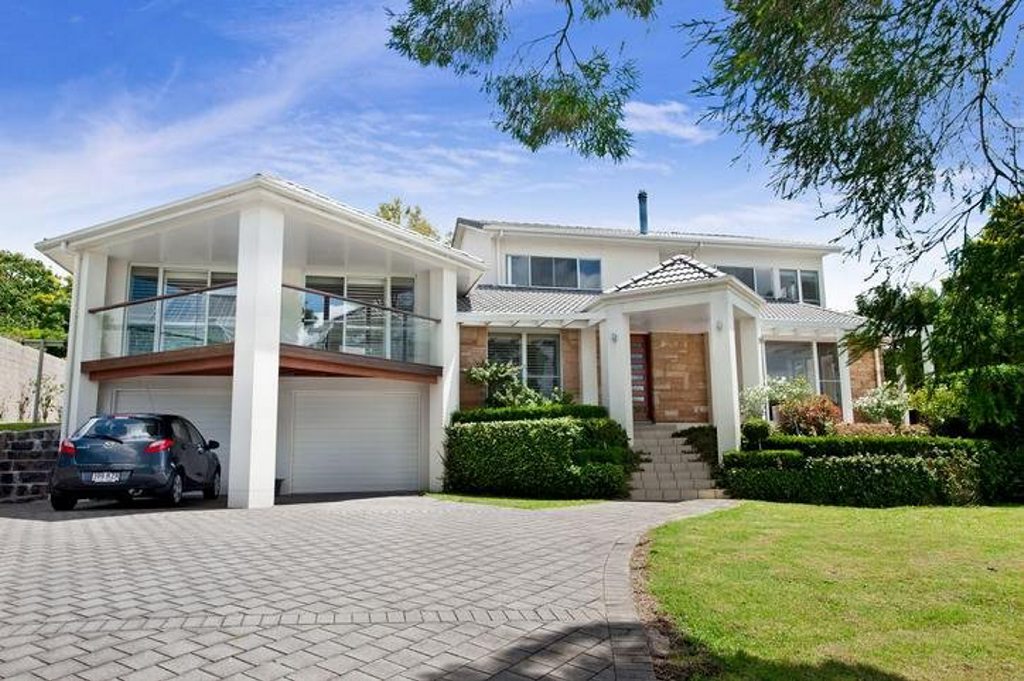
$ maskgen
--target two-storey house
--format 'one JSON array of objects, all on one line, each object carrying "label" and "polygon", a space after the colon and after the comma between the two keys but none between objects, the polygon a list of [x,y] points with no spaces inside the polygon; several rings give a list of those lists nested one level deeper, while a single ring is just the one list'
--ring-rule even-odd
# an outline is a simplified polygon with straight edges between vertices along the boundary
[{"label": "two-storey house", "polygon": [[849,366],[838,340],[858,319],[827,308],[822,262],[834,247],[769,239],[647,231],[645,219],[636,231],[459,219],[450,245],[422,237],[296,184],[261,174],[242,182],[44,241],[37,248],[74,275],[64,432],[98,412],[165,412],[183,414],[221,444],[230,506],[272,505],[276,480],[287,494],[437,489],[441,480],[444,428],[452,411],[482,403],[481,390],[465,382],[465,368],[488,358],[516,362],[528,384],[544,392],[559,386],[584,402],[604,404],[631,434],[640,422],[717,425],[721,451],[739,444],[738,391],[769,376],[804,376],[851,417],[854,396],[878,383],[881,367],[870,355]]}]

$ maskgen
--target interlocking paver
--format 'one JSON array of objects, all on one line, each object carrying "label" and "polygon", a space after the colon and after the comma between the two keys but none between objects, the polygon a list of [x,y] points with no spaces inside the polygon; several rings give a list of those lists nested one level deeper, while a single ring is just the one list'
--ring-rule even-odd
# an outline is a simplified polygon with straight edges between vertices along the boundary
[{"label": "interlocking paver", "polygon": [[[727,502],[707,501],[672,504],[609,503],[580,508],[535,512],[448,503],[421,498],[397,497],[231,512],[195,503],[185,510],[142,510],[98,505],[58,515],[41,502],[0,508],[0,533],[6,541],[0,560],[0,678],[11,678],[158,681],[169,678],[319,681],[323,679],[444,679],[472,681],[488,678],[614,679],[616,667],[631,678],[647,678],[650,667],[643,630],[636,625],[628,582],[628,554],[638,533],[667,519],[722,507]],[[110,576],[132,574],[131,588],[110,589]]]}]

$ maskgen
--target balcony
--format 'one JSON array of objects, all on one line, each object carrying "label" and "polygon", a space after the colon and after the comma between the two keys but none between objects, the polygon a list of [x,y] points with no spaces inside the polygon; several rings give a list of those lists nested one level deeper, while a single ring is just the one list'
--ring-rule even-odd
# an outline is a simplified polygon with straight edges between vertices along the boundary
[{"label": "balcony", "polygon": [[[371,302],[337,296],[313,289],[284,285],[281,292],[280,375],[303,376],[357,376],[433,382],[442,369],[429,363],[439,321],[435,319]],[[233,366],[233,346],[235,339],[236,285],[231,283],[90,309],[100,336],[82,366],[94,381],[149,375],[231,375]]]}]

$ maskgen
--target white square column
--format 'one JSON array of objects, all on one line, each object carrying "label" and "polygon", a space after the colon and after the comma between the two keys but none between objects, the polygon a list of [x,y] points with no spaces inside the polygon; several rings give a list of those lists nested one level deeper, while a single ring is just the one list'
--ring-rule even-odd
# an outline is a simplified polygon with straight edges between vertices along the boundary
[{"label": "white square column", "polygon": [[763,382],[761,355],[761,337],[760,320],[755,317],[747,317],[738,319],[737,325],[739,336],[739,348],[741,379],[741,384],[743,388],[758,386]]},{"label": "white square column", "polygon": [[632,381],[629,326],[628,317],[619,310],[608,310],[600,329],[602,385],[602,403],[607,407],[610,416],[623,426],[632,441],[634,430],[632,396]]},{"label": "white square column", "polygon": [[237,287],[231,423],[231,445],[228,488],[228,506],[234,508],[273,507],[276,463],[283,257],[284,215],[280,210],[261,204],[242,209],[239,220]]},{"label": "white square column", "polygon": [[596,327],[589,327],[580,330],[579,356],[580,364],[580,389],[579,402],[586,404],[598,404],[600,397],[598,392],[597,332]]},{"label": "white square column", "polygon": [[[99,411],[99,382],[90,380],[82,371],[82,362],[101,358],[100,353],[103,341],[103,314],[91,314],[88,310],[106,304],[106,284],[108,257],[104,254],[86,250],[76,255],[76,273],[73,286],[69,333],[69,347],[72,353],[67,359],[66,394],[61,430],[62,436],[66,437],[88,419]],[[107,315],[121,315],[122,326],[126,309],[110,311]],[[115,329],[120,334],[124,328]]]},{"label": "white square column", "polygon": [[431,269],[429,280],[429,315],[441,321],[433,331],[431,351],[433,365],[442,366],[442,374],[429,388],[429,424],[428,447],[429,451],[428,482],[430,491],[440,491],[443,483],[444,468],[443,459],[446,426],[459,403],[459,332],[456,320],[457,300],[457,279],[455,270],[443,268]]},{"label": "white square column", "polygon": [[717,431],[719,461],[724,452],[738,448],[740,443],[740,417],[738,396],[739,390],[739,380],[737,367],[736,336],[733,303],[731,293],[717,293],[710,303],[709,339],[708,343],[710,372],[712,419]]},{"label": "white square column", "polygon": [[842,407],[842,417],[845,422],[853,423],[854,419],[854,414],[852,388],[850,372],[850,358],[844,343],[838,341],[839,355],[839,371]]}]

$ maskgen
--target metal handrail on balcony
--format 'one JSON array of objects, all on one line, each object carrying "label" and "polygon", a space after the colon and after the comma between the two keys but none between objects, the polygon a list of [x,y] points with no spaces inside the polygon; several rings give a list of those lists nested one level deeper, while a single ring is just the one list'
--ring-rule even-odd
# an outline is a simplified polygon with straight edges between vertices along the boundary
[{"label": "metal handrail on balcony", "polygon": [[228,282],[208,287],[149,297],[101,306],[88,309],[89,314],[99,313],[122,308],[144,305],[145,304],[161,302],[167,300],[205,293],[222,289],[233,288],[237,287],[237,282]]},{"label": "metal handrail on balcony", "polygon": [[338,300],[356,305],[377,309],[390,313],[417,318],[432,322],[439,323],[439,319],[378,304],[329,293],[321,290],[288,284],[282,284],[283,288],[325,297]]}]

